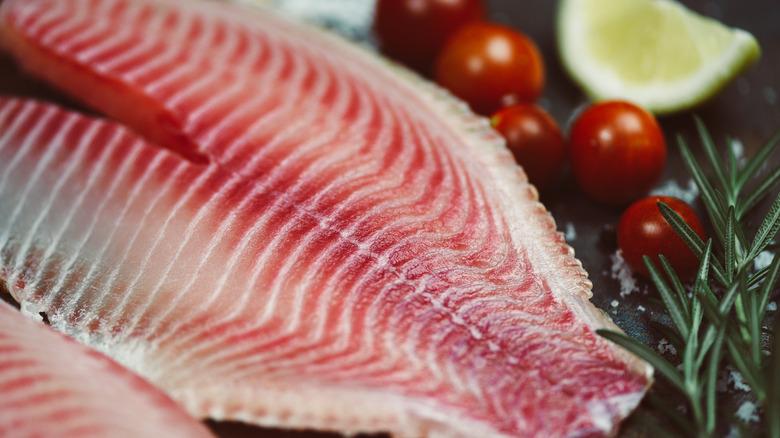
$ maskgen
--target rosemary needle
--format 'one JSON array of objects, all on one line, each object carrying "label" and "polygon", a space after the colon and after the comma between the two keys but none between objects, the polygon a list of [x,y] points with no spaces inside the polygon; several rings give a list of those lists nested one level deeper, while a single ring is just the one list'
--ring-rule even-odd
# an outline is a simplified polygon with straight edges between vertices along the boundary
[{"label": "rosemary needle", "polygon": [[[756,401],[764,407],[758,430],[772,438],[780,438],[780,334],[773,336],[780,322],[774,322],[771,334],[767,328],[767,307],[780,277],[780,258],[773,251],[768,266],[756,268],[756,259],[770,248],[780,228],[780,194],[774,193],[775,198],[758,227],[752,227],[748,217],[756,207],[766,201],[780,183],[780,166],[762,173],[763,167],[780,143],[780,130],[763,144],[752,158],[741,165],[734,150],[734,142],[729,139],[724,160],[703,123],[697,117],[696,125],[711,175],[699,165],[682,137],[677,137],[683,162],[699,189],[703,203],[717,238],[705,242],[668,206],[659,202],[660,212],[674,230],[700,259],[700,267],[690,295],[664,256],[659,257],[662,270],[645,257],[645,263],[665,309],[674,327],[663,328],[661,332],[670,336],[680,352],[681,364],[673,364],[647,346],[618,331],[600,330],[600,334],[643,358],[685,396],[688,407],[687,415],[668,415],[669,419],[688,435],[715,437],[718,429],[728,427],[727,421],[740,421],[718,411],[717,381],[727,363],[741,373]],[[775,337],[768,355],[761,349],[767,336]],[[730,424],[742,430],[750,429],[748,424]]]}]

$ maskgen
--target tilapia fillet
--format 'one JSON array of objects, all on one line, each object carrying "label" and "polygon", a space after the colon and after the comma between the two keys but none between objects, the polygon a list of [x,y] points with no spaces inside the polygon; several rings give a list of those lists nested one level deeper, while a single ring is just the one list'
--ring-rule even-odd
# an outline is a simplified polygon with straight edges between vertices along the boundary
[{"label": "tilapia fillet", "polygon": [[53,326],[103,351],[158,385],[195,415],[275,426],[356,432],[386,431],[399,436],[516,437],[597,436],[615,433],[619,421],[637,405],[650,382],[647,365],[594,334],[596,328],[614,326],[591,304],[588,278],[496,133],[445,93],[340,38],[263,11],[220,2],[183,0],[5,0],[0,10],[1,44],[30,72],[119,123],[97,120],[45,104],[22,100],[4,100],[0,106],[0,274],[15,299],[47,315]]},{"label": "tilapia fillet", "polygon": [[188,415],[172,400],[155,387],[108,358],[24,316],[10,305],[0,300],[0,437],[117,438],[131,438],[161,436],[173,438],[207,438],[213,436],[203,424]]}]

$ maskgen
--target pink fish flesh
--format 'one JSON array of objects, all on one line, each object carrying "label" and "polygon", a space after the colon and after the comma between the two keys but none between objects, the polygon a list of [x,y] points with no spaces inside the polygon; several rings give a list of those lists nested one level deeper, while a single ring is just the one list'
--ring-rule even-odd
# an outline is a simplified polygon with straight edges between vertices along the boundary
[{"label": "pink fish flesh", "polygon": [[650,382],[649,366],[594,334],[597,327],[617,328],[591,304],[588,278],[496,133],[441,90],[339,38],[262,11],[224,3],[188,0],[5,0],[0,11],[0,42],[26,69],[135,131],[38,103],[5,99],[0,106],[0,273],[14,299],[47,314],[53,326],[108,354],[161,387],[195,416],[246,421],[253,424],[354,432],[386,431],[399,436],[516,437],[596,436],[614,434],[620,421],[637,405]]},{"label": "pink fish flesh", "polygon": [[214,437],[204,425],[190,416],[161,391],[107,357],[70,339],[42,324],[25,317],[7,303],[0,301],[0,437],[117,438],[143,438],[155,436],[190,438]]}]

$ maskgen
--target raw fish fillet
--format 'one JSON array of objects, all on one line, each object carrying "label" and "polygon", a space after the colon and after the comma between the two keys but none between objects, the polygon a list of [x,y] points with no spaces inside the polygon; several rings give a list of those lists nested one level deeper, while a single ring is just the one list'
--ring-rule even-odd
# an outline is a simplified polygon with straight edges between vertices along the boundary
[{"label": "raw fish fillet", "polygon": [[158,389],[105,356],[70,339],[42,324],[25,317],[10,305],[0,300],[0,437],[117,438],[179,437],[184,438],[205,438],[213,436],[202,423],[191,417],[172,400]]},{"label": "raw fish fillet", "polygon": [[360,48],[320,30],[286,20],[270,12],[222,2],[182,0],[5,0],[0,11],[1,43],[28,71],[130,129],[29,101],[5,100],[0,107],[0,273],[16,301],[47,315],[53,326],[104,352],[161,387],[194,415],[274,426],[357,432],[385,431],[398,436],[486,437],[608,436],[641,399],[651,379],[649,366],[595,334],[595,328],[617,328],[589,302],[591,283],[498,135],[448,94]]}]

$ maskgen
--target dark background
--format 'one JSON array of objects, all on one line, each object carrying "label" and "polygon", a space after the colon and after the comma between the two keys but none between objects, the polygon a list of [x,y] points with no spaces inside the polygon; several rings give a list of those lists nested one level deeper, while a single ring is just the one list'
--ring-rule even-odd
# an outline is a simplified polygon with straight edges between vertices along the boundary
[{"label": "dark background", "polygon": [[[668,187],[671,180],[686,189],[690,179],[679,158],[676,136],[681,135],[699,156],[701,151],[693,119],[694,113],[704,121],[718,145],[724,147],[726,138],[738,139],[743,145],[747,157],[780,127],[780,5],[780,0],[683,0],[683,4],[693,10],[721,21],[728,25],[744,29],[756,36],[762,49],[762,56],[758,64],[705,104],[693,110],[658,119],[666,135],[670,159],[659,187]],[[541,194],[541,198],[555,218],[562,232],[568,231],[572,245],[594,284],[593,304],[609,313],[623,330],[656,348],[661,340],[649,327],[649,320],[664,320],[662,312],[652,301],[654,295],[653,288],[637,278],[637,286],[629,295],[621,294],[620,282],[612,276],[613,257],[616,251],[615,226],[625,206],[603,205],[590,200],[581,193],[569,175],[567,170],[556,185]],[[547,84],[540,104],[545,107],[565,130],[574,111],[588,101],[561,69],[555,46],[554,18],[557,2],[549,0],[488,0],[492,19],[519,29],[531,37],[539,47],[546,62]],[[20,73],[9,59],[0,55],[0,93],[38,97],[74,105],[52,90]],[[226,423],[209,423],[222,437],[324,437],[330,435],[304,432],[285,432]],[[730,387],[723,404],[733,412],[746,394]],[[621,435],[634,435],[635,429],[629,423]],[[778,165],[780,158],[776,153],[771,162]],[[664,391],[662,382],[654,391]],[[694,207],[701,208],[698,202],[694,202]]]}]

